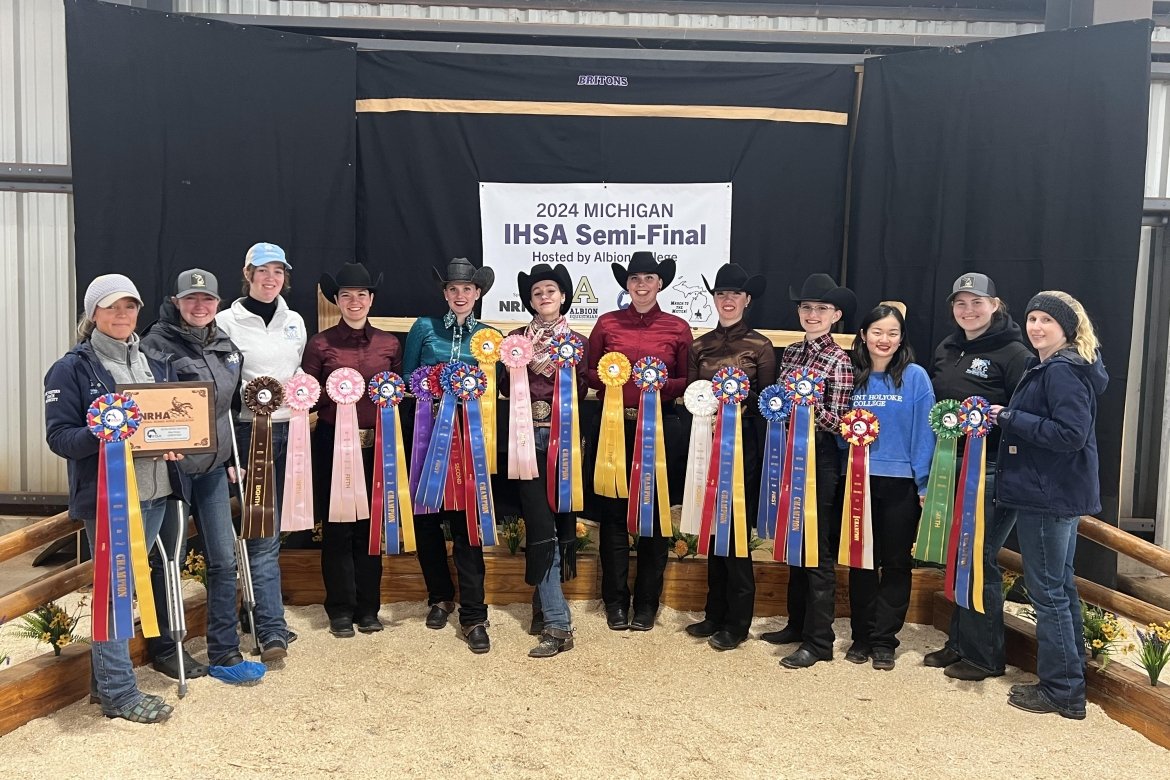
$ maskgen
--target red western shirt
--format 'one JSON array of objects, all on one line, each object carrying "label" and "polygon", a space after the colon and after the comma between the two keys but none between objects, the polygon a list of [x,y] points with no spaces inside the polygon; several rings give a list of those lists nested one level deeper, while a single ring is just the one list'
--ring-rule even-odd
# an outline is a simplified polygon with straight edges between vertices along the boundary
[{"label": "red western shirt", "polygon": [[[335,426],[337,405],[328,397],[325,388],[327,377],[336,369],[346,367],[356,369],[367,383],[375,374],[387,370],[400,373],[402,369],[401,349],[397,337],[368,323],[359,331],[342,322],[311,337],[306,346],[302,360],[302,369],[321,383],[320,401],[315,407],[320,421]],[[377,408],[364,392],[356,406],[360,428],[374,428],[377,420]]]},{"label": "red western shirt", "polygon": [[[603,314],[596,322],[590,336],[588,351],[589,370],[587,376],[588,385],[604,396],[604,386],[598,376],[597,364],[604,355],[610,352],[620,352],[627,357],[632,365],[644,356],[653,356],[663,361],[666,366],[668,379],[660,394],[664,404],[682,396],[687,384],[688,357],[693,335],[689,325],[680,317],[663,312],[657,304],[644,314],[639,314],[632,305],[625,309]],[[640,393],[632,379],[623,386],[623,406],[632,408],[638,406]]]}]

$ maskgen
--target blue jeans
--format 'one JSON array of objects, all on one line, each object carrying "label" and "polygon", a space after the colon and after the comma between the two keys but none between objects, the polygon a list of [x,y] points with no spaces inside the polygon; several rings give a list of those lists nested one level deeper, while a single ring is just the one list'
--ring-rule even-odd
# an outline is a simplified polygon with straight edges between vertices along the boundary
[{"label": "blue jeans", "polygon": [[[218,465],[209,472],[192,477],[192,510],[203,546],[207,570],[207,643],[209,665],[220,665],[231,655],[239,652],[239,636],[236,629],[237,614],[236,567],[234,543],[235,537],[230,508],[230,494],[226,468]],[[151,655],[157,659],[167,659],[175,650],[175,643],[164,630],[163,636],[151,643]],[[185,553],[181,550],[179,560],[182,569]],[[165,622],[165,611],[160,609],[160,622]],[[172,531],[164,534],[165,540],[173,539]]]},{"label": "blue jeans", "polygon": [[[261,645],[275,639],[287,642],[288,627],[285,619],[282,597],[279,561],[281,545],[279,526],[279,510],[283,494],[288,432],[288,422],[271,424],[271,451],[274,462],[276,482],[276,533],[270,537],[246,540],[255,595],[255,620],[257,635]],[[243,466],[247,469],[247,454],[250,448],[252,424],[245,422],[236,424],[236,435]]]},{"label": "blue jeans", "polygon": [[[126,640],[115,641],[93,642],[91,646],[91,675],[101,702],[102,712],[107,715],[114,715],[138,703],[142,696],[137,687],[133,665]],[[166,508],[166,498],[160,498],[141,503],[145,536],[148,545],[157,536],[164,520]],[[92,555],[94,551],[96,521],[87,519],[84,524]],[[150,583],[135,583],[136,588],[150,587]],[[94,610],[100,606],[94,603]],[[165,603],[157,606],[165,608]]]},{"label": "blue jeans", "polygon": [[1074,571],[1074,558],[1079,517],[1036,513],[1026,510],[1011,510],[1017,529],[1027,590],[1036,613],[1037,655],[1037,674],[1040,679],[1040,691],[1052,705],[1069,714],[1084,715],[1086,708],[1083,650],[1084,646],[1083,624]]},{"label": "blue jeans", "polygon": [[1002,573],[998,563],[998,553],[1005,543],[1015,523],[1014,513],[996,509],[993,499],[995,492],[994,464],[989,464],[985,480],[985,527],[983,557],[983,597],[984,613],[955,606],[953,611],[947,647],[955,652],[965,661],[989,673],[1002,674],[1005,668]]},{"label": "blue jeans", "polygon": [[552,567],[541,582],[537,584],[532,599],[533,611],[543,613],[545,627],[566,631],[571,630],[571,617],[569,607],[562,590],[560,547],[559,543],[553,543],[554,554]]}]

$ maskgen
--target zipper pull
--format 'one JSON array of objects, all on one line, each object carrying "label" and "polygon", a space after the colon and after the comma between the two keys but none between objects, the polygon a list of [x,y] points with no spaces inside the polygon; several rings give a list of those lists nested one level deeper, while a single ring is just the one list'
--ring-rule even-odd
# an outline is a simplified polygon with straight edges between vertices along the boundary
[{"label": "zipper pull", "polygon": [[963,350],[962,352],[961,350],[959,357],[954,364],[957,368],[958,366],[965,356],[965,350]]}]

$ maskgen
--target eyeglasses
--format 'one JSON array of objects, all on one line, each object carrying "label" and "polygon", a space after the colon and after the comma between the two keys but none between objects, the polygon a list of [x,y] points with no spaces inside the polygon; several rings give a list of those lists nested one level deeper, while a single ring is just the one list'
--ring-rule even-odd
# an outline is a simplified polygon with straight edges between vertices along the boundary
[{"label": "eyeglasses", "polygon": [[826,314],[837,309],[834,306],[825,304],[799,304],[798,309],[801,313],[810,314],[814,313],[821,314]]}]

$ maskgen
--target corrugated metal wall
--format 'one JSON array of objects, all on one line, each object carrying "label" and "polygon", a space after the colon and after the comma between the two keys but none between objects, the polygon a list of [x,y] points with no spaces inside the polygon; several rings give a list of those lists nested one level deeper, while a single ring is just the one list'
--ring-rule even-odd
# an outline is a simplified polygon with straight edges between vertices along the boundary
[{"label": "corrugated metal wall", "polygon": [[996,37],[1043,31],[1043,24],[894,19],[877,19],[705,14],[683,14],[502,8],[478,8],[471,6],[435,6],[390,3],[322,2],[279,0],[178,0],[177,10],[191,13],[276,15],[318,17],[373,17],[411,19],[604,26],[615,27],[628,26],[769,31],[792,31],[859,34],[870,33],[913,35],[964,35]]},{"label": "corrugated metal wall", "polygon": [[[65,492],[64,463],[45,448],[43,430],[42,377],[49,364],[68,347],[75,315],[73,301],[72,196],[65,194],[0,192],[0,350],[0,378],[5,396],[6,419],[0,429],[0,492]],[[46,0],[0,0],[0,162],[68,164],[69,158],[63,3]]]}]

